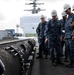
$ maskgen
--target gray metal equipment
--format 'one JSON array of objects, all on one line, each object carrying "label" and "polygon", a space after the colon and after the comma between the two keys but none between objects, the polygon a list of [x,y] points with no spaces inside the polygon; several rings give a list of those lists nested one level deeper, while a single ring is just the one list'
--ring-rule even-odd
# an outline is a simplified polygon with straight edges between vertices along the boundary
[{"label": "gray metal equipment", "polygon": [[44,5],[44,3],[37,3],[37,0],[30,0],[34,2],[30,3],[25,3],[25,5],[34,5],[32,7],[34,8],[32,9],[27,9],[23,11],[32,11],[32,14],[35,14],[41,11],[45,11],[45,9],[37,8],[38,5]]},{"label": "gray metal equipment", "polygon": [[25,39],[27,40],[16,41],[5,43],[1,43],[0,46],[0,75],[30,75],[31,73],[32,68],[34,60],[35,52],[35,47],[34,49],[35,45],[35,41],[31,39]]}]

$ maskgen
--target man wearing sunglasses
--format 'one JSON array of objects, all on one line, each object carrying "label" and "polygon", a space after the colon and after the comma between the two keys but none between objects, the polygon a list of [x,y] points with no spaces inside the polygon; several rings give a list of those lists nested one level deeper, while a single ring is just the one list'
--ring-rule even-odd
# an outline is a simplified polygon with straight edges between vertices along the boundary
[{"label": "man wearing sunglasses", "polygon": [[41,21],[38,26],[36,30],[38,36],[39,48],[39,56],[35,58],[42,58],[42,52],[46,51],[45,50],[45,41],[44,43],[45,39],[44,32],[45,32],[45,28],[47,21],[46,23],[45,16],[43,15],[41,15],[40,19]]}]

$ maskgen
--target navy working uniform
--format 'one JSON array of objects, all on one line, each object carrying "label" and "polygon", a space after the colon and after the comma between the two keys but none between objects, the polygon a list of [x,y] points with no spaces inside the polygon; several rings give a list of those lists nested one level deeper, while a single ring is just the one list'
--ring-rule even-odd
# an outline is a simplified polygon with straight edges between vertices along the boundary
[{"label": "navy working uniform", "polygon": [[38,36],[39,48],[39,57],[42,57],[42,51],[46,50],[45,49],[45,41],[44,43],[45,39],[44,35],[45,29],[47,23],[46,20],[43,24],[42,22],[40,23],[39,24],[36,30]]},{"label": "navy working uniform", "polygon": [[[63,48],[65,44],[65,22],[66,22],[66,19],[62,19],[60,20],[60,24],[61,24],[61,37],[62,37],[61,46],[62,49],[61,50],[62,50],[61,52],[61,54],[63,54]],[[67,58],[67,53],[66,50],[65,50],[65,58]],[[65,49],[66,49],[66,48]]]},{"label": "navy working uniform", "polygon": [[[46,34],[45,35],[47,39],[49,36],[50,49],[50,54],[52,62],[53,64],[55,62],[60,63],[61,61],[61,46],[60,48],[61,42],[60,43],[61,30],[60,21],[58,19],[54,20],[51,19],[47,24],[46,29]],[[56,53],[56,58],[55,57],[55,51]],[[56,60],[54,59],[58,59]]]},{"label": "navy working uniform", "polygon": [[74,41],[72,41],[72,33],[74,28],[73,28],[70,26],[73,21],[74,23],[74,14],[72,12],[70,16],[69,15],[66,21],[65,28],[65,38],[66,46],[70,60],[70,62],[73,62],[74,60]]}]

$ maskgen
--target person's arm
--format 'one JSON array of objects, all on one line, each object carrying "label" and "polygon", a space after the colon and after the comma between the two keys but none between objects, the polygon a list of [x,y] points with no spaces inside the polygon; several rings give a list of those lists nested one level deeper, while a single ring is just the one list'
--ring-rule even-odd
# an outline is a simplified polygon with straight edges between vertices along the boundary
[{"label": "person's arm", "polygon": [[71,36],[72,34],[72,39],[74,42],[74,14],[73,16],[71,26],[71,27],[73,30]]},{"label": "person's arm", "polygon": [[36,30],[37,36],[41,35],[40,34],[40,24],[39,24]]},{"label": "person's arm", "polygon": [[59,31],[60,41],[62,41],[62,36],[63,38],[62,33],[62,25],[60,20],[59,23]]},{"label": "person's arm", "polygon": [[44,32],[45,38],[45,44],[48,40],[49,34],[49,31],[50,21],[48,21],[45,28],[45,34]]},{"label": "person's arm", "polygon": [[73,14],[72,20],[71,27],[74,27],[74,16]]},{"label": "person's arm", "polygon": [[61,21],[59,21],[59,35],[62,36],[62,28]]},{"label": "person's arm", "polygon": [[74,42],[74,31],[73,29],[72,35],[72,39]]},{"label": "person's arm", "polygon": [[74,20],[71,25],[71,27],[74,27]]}]

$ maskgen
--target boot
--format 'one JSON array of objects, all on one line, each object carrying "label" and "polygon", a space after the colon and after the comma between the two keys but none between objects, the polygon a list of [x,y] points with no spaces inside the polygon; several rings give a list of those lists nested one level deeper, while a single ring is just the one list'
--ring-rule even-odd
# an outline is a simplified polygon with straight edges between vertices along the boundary
[{"label": "boot", "polygon": [[64,65],[64,63],[62,63],[61,59],[57,59],[56,62],[58,65]]},{"label": "boot", "polygon": [[72,59],[70,62],[66,67],[70,68],[74,68],[74,61]]},{"label": "boot", "polygon": [[42,58],[42,56],[38,56],[36,57],[37,59]]},{"label": "boot", "polygon": [[68,58],[65,58],[64,62],[65,60],[65,62],[69,62]]},{"label": "boot", "polygon": [[39,53],[36,54],[39,55]]},{"label": "boot", "polygon": [[46,53],[45,58],[46,59],[48,59],[48,55]]},{"label": "boot", "polygon": [[59,65],[64,65],[64,62],[63,64],[60,60],[59,62],[55,62]]},{"label": "boot", "polygon": [[53,66],[57,66],[57,62],[56,64],[55,60],[52,60],[52,64]]}]

